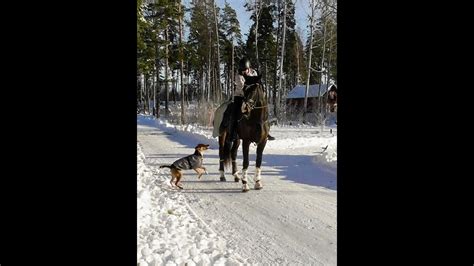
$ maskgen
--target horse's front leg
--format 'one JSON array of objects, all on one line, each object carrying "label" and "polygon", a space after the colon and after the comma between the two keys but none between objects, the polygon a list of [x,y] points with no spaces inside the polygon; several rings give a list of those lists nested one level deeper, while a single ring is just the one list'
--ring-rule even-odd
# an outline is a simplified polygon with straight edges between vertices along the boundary
[{"label": "horse's front leg", "polygon": [[266,145],[267,140],[266,138],[258,144],[257,149],[256,168],[255,178],[254,176],[255,186],[253,187],[257,190],[262,189],[263,187],[261,180],[261,166],[263,154],[263,151]]},{"label": "horse's front leg", "polygon": [[233,144],[231,151],[232,167],[232,173],[234,177],[234,181],[237,182],[240,180],[240,177],[238,173],[236,159],[237,159],[237,155],[238,149],[240,145],[240,139],[238,139],[234,141]]},{"label": "horse's front leg", "polygon": [[218,139],[219,143],[219,159],[220,159],[219,163],[220,181],[226,181],[224,173],[225,173],[224,169],[224,142],[226,135],[226,133],[224,133],[221,137],[220,135]]},{"label": "horse's front leg", "polygon": [[248,140],[243,140],[242,148],[243,150],[243,167],[242,171],[243,177],[242,175],[243,192],[245,192],[249,191],[249,187],[247,183],[248,178],[248,174],[247,172],[249,164],[249,151],[250,141]]}]

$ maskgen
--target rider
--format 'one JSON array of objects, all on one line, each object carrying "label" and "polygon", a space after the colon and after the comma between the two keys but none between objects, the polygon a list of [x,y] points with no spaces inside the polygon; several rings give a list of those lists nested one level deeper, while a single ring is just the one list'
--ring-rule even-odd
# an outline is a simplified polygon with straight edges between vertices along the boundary
[{"label": "rider", "polygon": [[[237,133],[235,129],[237,128],[237,123],[242,113],[241,108],[244,98],[244,94],[245,80],[244,76],[258,76],[258,72],[250,67],[250,61],[244,57],[239,62],[239,66],[238,71],[235,76],[235,81],[236,85],[235,88],[233,102],[234,100],[234,107],[232,111],[230,127],[231,137],[232,140],[237,138]],[[268,134],[268,140],[274,140],[276,139]]]}]

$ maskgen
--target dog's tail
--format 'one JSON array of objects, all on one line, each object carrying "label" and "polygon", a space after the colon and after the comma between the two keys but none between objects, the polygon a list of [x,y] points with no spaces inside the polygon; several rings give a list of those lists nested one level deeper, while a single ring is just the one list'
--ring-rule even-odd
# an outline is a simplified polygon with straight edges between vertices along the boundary
[{"label": "dog's tail", "polygon": [[159,167],[160,169],[163,168],[170,168],[170,169],[174,168],[174,165],[163,165]]}]

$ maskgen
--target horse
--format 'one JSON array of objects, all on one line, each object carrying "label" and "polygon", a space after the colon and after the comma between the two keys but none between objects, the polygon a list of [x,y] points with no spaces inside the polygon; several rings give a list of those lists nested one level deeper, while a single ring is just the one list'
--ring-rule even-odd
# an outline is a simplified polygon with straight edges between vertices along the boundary
[{"label": "horse", "polygon": [[[219,132],[219,152],[220,164],[219,168],[220,172],[220,181],[227,181],[224,174],[225,166],[229,166],[232,159],[232,173],[235,182],[242,181],[243,188],[242,191],[246,192],[250,190],[247,182],[248,178],[249,154],[249,145],[254,142],[257,146],[256,169],[254,178],[255,184],[254,189],[259,190],[263,188],[261,180],[261,168],[263,152],[266,145],[270,127],[268,120],[268,105],[265,91],[260,81],[261,76],[257,77],[245,77],[246,83],[250,84],[244,90],[244,98],[242,108],[244,114],[240,114],[238,118],[237,132],[238,138],[233,141],[229,140],[230,136],[228,127]],[[237,152],[240,145],[240,140],[242,140],[243,156],[243,161],[242,176],[239,175],[236,162]]]},{"label": "horse", "polygon": [[337,91],[335,89],[331,89],[328,94],[328,100],[327,98],[328,108],[331,113],[332,112],[337,112]]}]

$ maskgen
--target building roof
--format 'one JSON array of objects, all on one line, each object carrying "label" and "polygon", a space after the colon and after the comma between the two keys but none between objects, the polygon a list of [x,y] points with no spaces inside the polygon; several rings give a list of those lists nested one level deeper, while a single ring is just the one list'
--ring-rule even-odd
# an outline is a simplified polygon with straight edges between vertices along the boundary
[{"label": "building roof", "polygon": [[[287,99],[304,98],[305,96],[306,85],[303,85],[299,84],[294,87],[288,94]],[[309,97],[318,97],[319,88],[319,84],[309,85],[308,96]],[[323,95],[327,92],[328,88],[328,84],[321,84],[321,95]],[[336,87],[337,86],[331,84],[330,83],[329,88],[330,90],[332,86]]]}]

